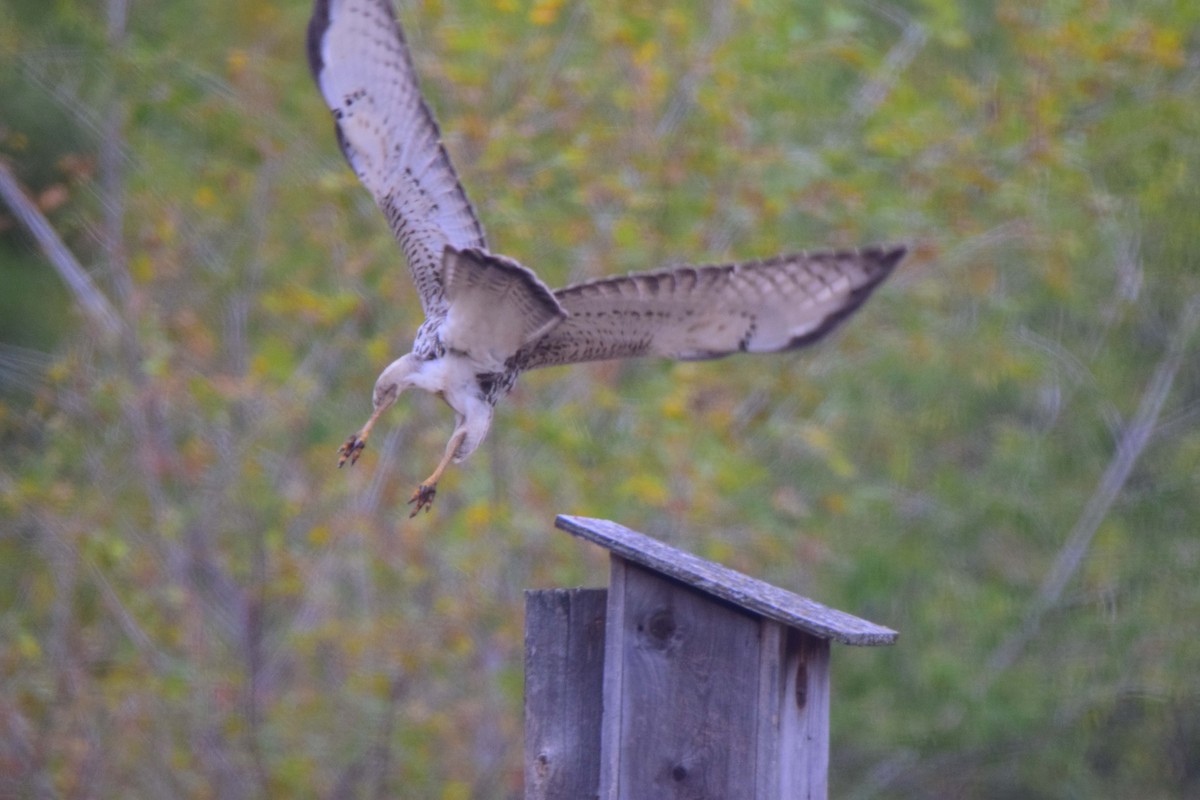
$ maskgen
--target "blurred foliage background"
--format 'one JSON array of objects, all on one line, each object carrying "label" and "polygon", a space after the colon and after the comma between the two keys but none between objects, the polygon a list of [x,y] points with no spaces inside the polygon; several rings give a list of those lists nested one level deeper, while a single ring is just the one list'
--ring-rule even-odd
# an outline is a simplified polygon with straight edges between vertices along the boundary
[{"label": "blurred foliage background", "polygon": [[377,371],[408,348],[420,310],[384,221],[341,158],[303,57],[306,0],[0,0],[0,155],[125,323],[119,337],[101,335],[8,206],[0,218],[0,795],[23,797],[521,797],[522,590],[604,582],[604,556],[551,529],[556,512],[607,517],[903,632],[896,648],[834,651],[833,796],[848,798],[1200,797],[1200,262],[1200,5],[1191,0],[698,0],[595,2],[556,0],[404,0],[399,9],[427,92],[494,249],[534,266],[550,285],[671,263],[760,257],[784,250],[905,239],[915,254],[838,337],[811,352],[693,364],[607,364],[530,374],[501,408],[488,445],[442,483],[434,513],[409,521],[403,501],[440,455],[452,419],[436,399],[405,395],[355,469],[337,471],[335,449],[365,419]]}]

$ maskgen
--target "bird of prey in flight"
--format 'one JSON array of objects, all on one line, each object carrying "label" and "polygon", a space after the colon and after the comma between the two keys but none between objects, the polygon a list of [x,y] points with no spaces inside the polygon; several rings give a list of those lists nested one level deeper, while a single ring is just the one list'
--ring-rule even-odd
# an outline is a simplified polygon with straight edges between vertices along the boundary
[{"label": "bird of prey in flight", "polygon": [[447,464],[464,461],[486,437],[496,405],[524,370],[598,360],[650,356],[678,359],[711,359],[739,352],[774,353],[814,343],[854,312],[906,254],[903,246],[787,254],[752,262],[680,267],[593,280],[553,291],[518,261],[490,252],[482,229],[441,141],[438,126],[419,89],[418,78],[390,0],[316,0],[307,38],[308,59],[316,82],[334,117],[337,139],[344,155],[385,216],[407,260],[426,318],[418,330],[411,351],[385,367],[374,386],[372,415],[341,447],[339,465],[356,462],[377,420],[408,387],[437,393],[455,412],[456,426],[437,467],[411,496],[412,516],[431,505]]}]

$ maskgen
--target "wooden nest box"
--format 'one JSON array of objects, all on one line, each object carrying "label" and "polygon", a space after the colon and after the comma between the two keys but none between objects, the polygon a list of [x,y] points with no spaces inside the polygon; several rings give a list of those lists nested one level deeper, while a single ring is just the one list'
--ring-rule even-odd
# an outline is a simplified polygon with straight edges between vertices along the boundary
[{"label": "wooden nest box", "polygon": [[686,553],[609,521],[559,516],[556,526],[611,551],[609,589],[536,590],[526,594],[525,786],[526,800],[668,800],[672,798],[707,798],[711,800],[767,800],[826,797],[829,753],[829,641],[853,645],[889,645],[898,633]]}]

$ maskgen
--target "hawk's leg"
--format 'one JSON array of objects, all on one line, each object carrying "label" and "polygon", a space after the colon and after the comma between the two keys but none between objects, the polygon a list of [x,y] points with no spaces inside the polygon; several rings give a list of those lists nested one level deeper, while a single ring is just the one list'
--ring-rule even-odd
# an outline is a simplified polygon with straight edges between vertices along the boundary
[{"label": "hawk's leg", "polygon": [[410,518],[415,517],[422,509],[429,510],[436,495],[436,486],[442,475],[465,438],[467,433],[466,429],[459,429],[451,438],[447,445],[446,451],[437,467],[431,475],[419,485],[408,502],[414,507],[410,514]]},{"label": "hawk's leg", "polygon": [[341,468],[348,459],[352,466],[356,463],[365,446],[371,430],[379,417],[390,405],[390,403],[376,408],[367,422],[359,431],[349,437],[340,447],[338,451],[339,455],[338,467]]}]

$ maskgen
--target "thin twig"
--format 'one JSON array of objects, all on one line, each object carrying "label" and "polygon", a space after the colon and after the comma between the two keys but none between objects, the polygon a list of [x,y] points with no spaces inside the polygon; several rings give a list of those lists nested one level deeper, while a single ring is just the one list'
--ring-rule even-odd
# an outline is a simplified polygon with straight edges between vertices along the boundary
[{"label": "thin twig", "polygon": [[124,603],[100,568],[91,560],[75,554],[84,564],[94,584],[99,591],[103,604],[117,623],[121,630],[150,667],[156,672],[161,674],[171,666],[171,660],[154,642],[142,628]]},{"label": "thin twig", "polygon": [[152,670],[160,674],[171,666],[171,660],[145,631],[122,600],[104,573],[96,563],[81,553],[61,524],[51,519],[36,517],[38,526],[50,551],[50,557],[55,560],[52,564],[55,573],[73,571],[81,564],[86,570],[99,594],[102,603],[134,648]]}]

